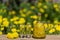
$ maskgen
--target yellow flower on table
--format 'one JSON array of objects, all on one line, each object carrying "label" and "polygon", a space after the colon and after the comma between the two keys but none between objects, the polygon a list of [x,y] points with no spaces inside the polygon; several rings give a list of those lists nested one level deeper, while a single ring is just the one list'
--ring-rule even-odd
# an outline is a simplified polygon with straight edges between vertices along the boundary
[{"label": "yellow flower on table", "polygon": [[0,35],[2,35],[2,32],[0,30]]},{"label": "yellow flower on table", "polygon": [[16,32],[12,32],[14,33],[9,33],[7,34],[7,38],[12,39],[19,37],[18,33]]},{"label": "yellow flower on table", "polygon": [[13,33],[8,33],[7,36],[7,38],[12,39],[15,37],[11,34]]},{"label": "yellow flower on table", "polygon": [[51,33],[55,32],[55,29],[53,28],[49,30],[49,33]]},{"label": "yellow flower on table", "polygon": [[18,38],[19,36],[17,32],[13,32],[13,34],[12,34],[14,38]]}]

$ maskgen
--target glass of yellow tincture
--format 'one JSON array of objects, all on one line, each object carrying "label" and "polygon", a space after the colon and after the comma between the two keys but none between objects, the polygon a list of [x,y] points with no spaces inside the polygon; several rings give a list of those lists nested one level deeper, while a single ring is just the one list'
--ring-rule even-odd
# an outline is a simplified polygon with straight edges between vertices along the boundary
[{"label": "glass of yellow tincture", "polygon": [[42,24],[39,20],[34,26],[33,31],[33,38],[42,39],[44,39],[46,36],[45,31],[45,27],[44,29],[43,22]]},{"label": "glass of yellow tincture", "polygon": [[[31,37],[38,39],[44,39],[46,36],[45,31],[45,27],[44,27],[42,22],[40,22],[40,17],[38,20],[34,25],[33,32],[33,36]],[[39,14],[38,16],[40,16]]]}]

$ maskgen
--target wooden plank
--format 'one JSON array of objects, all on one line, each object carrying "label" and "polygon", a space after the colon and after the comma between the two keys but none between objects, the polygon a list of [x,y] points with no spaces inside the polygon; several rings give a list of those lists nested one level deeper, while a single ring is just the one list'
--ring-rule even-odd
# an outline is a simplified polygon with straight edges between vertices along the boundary
[{"label": "wooden plank", "polygon": [[28,38],[23,38],[11,39],[6,38],[6,35],[2,35],[1,37],[0,35],[0,40],[60,40],[60,35],[47,35],[45,39],[40,39]]}]

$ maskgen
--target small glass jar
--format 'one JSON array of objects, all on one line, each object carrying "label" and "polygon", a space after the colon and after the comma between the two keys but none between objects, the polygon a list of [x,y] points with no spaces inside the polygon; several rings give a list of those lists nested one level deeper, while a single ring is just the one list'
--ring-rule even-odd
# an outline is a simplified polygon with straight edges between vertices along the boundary
[{"label": "small glass jar", "polygon": [[27,23],[26,26],[26,38],[30,38],[31,36],[31,29],[32,27],[30,23]]},{"label": "small glass jar", "polygon": [[34,24],[33,33],[33,38],[42,39],[46,37],[44,25],[43,27],[43,22],[42,24],[39,20],[36,24],[35,26]]},{"label": "small glass jar", "polygon": [[24,24],[20,24],[20,37],[23,38],[25,37],[25,25]]}]

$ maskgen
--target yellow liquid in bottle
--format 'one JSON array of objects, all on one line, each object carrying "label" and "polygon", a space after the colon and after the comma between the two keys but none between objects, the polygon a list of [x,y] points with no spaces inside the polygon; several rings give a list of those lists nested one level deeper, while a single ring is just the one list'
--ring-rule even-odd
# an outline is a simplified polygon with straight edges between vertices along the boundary
[{"label": "yellow liquid in bottle", "polygon": [[33,38],[36,38],[41,39],[45,38],[46,34],[45,33],[45,29],[42,23],[38,23],[34,26],[33,33]]}]

